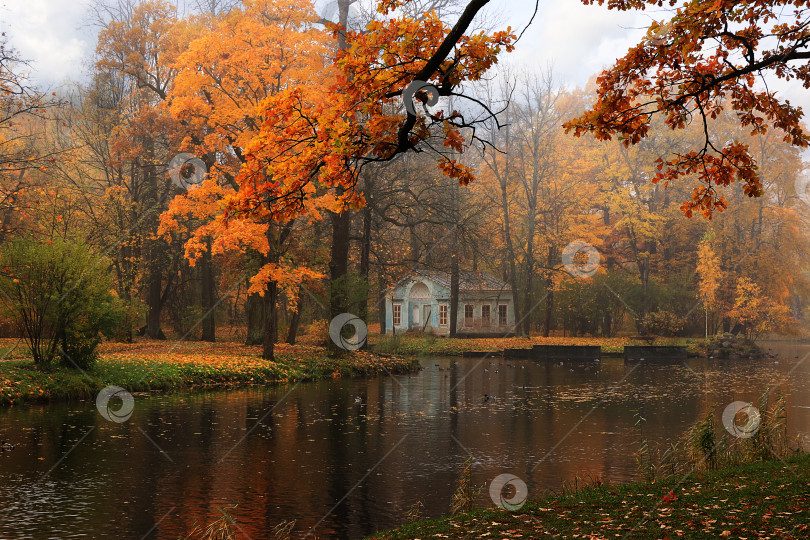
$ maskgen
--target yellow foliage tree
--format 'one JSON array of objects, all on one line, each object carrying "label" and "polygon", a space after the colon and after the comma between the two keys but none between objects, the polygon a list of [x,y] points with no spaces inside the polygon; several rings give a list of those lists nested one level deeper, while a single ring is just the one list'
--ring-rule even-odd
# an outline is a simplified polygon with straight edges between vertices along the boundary
[{"label": "yellow foliage tree", "polygon": [[753,341],[764,333],[775,331],[785,328],[792,320],[788,308],[764,296],[760,287],[750,279],[742,277],[737,280],[736,296],[733,308],[729,311],[728,316],[741,325],[747,340]]},{"label": "yellow foliage tree", "polygon": [[709,313],[714,307],[716,300],[716,293],[721,281],[723,277],[719,259],[715,254],[710,241],[708,238],[704,238],[698,246],[698,257],[697,272],[699,277],[698,290],[698,295],[704,305],[705,319],[705,334],[707,339],[709,334]]}]

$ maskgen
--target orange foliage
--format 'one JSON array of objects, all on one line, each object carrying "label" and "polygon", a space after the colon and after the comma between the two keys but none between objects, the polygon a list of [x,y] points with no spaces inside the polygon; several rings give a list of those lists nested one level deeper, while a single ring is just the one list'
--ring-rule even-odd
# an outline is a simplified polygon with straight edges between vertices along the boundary
[{"label": "orange foliage", "polygon": [[[338,212],[365,205],[364,195],[355,189],[361,164],[370,160],[386,160],[430,137],[433,125],[440,128],[445,146],[459,153],[465,146],[460,113],[404,116],[394,109],[395,100],[426,64],[426,60],[443,42],[450,30],[433,12],[418,20],[402,15],[371,22],[363,32],[345,32],[348,48],[328,50],[326,45],[342,32],[332,24],[329,33],[313,28],[316,17],[308,1],[289,5],[271,0],[256,0],[231,15],[177,58],[178,80],[172,92],[170,111],[188,132],[184,144],[202,153],[218,153],[208,181],[184,196],[176,198],[161,219],[160,233],[167,236],[188,226],[193,231],[185,255],[194,261],[213,239],[212,253],[250,249],[272,256],[252,280],[251,292],[259,292],[271,281],[293,291],[301,281],[320,277],[320,273],[284,261],[282,245],[268,245],[268,235],[281,242],[289,236],[275,233],[274,222],[287,231],[299,216],[321,221],[325,211]],[[460,35],[450,57],[443,60],[435,71],[435,82],[446,96],[464,81],[477,81],[495,61],[502,48],[510,50],[514,36],[505,31],[492,34]],[[448,157],[439,164],[442,171],[464,185],[474,178],[471,169]],[[389,1],[379,8],[383,16],[402,3]],[[323,64],[331,54],[333,63]]]},{"label": "orange foliage", "polygon": [[[653,116],[658,112],[671,129],[683,129],[696,118],[705,133],[703,139],[694,150],[673,153],[670,159],[658,158],[658,172],[652,181],[668,183],[682,177],[696,176],[701,183],[681,208],[688,217],[697,209],[707,218],[728,206],[716,187],[740,182],[747,197],[759,197],[763,193],[761,176],[747,144],[737,139],[727,140],[712,135],[707,122],[718,118],[728,104],[741,126],[755,136],[776,129],[785,142],[804,148],[810,144],[810,139],[801,124],[802,110],[756,84],[765,73],[788,80],[794,78],[810,85],[810,71],[806,62],[810,32],[806,23],[806,3],[802,1],[750,0],[719,0],[715,2],[684,1],[667,21],[653,21],[644,39],[598,78],[597,100],[587,112],[565,125],[578,136],[588,131],[601,141],[617,136],[626,146],[636,144],[648,136]],[[623,10],[662,6],[661,0],[582,0],[587,4],[607,4],[609,8]]]},{"label": "orange foliage", "polygon": [[[293,3],[270,0],[252,0],[231,12],[221,21],[198,21],[196,30],[201,34],[176,61],[177,77],[171,92],[168,109],[183,128],[183,147],[202,155],[212,156],[208,179],[195,189],[173,199],[167,212],[162,215],[159,233],[170,240],[172,233],[190,231],[192,237],[185,243],[186,256],[193,265],[210,246],[212,255],[252,251],[268,256],[284,250],[282,245],[270,244],[269,222],[260,211],[250,219],[226,221],[224,210],[237,193],[247,188],[234,178],[245,160],[243,151],[257,135],[262,119],[261,105],[271,96],[284,89],[298,85],[315,85],[316,80],[312,75],[323,70],[328,37],[325,32],[312,28],[314,16],[311,4],[303,0]],[[280,284],[292,303],[301,281],[321,278],[322,274],[306,268],[300,268],[283,258],[267,262],[253,279],[249,292],[263,293],[268,283],[272,281]]]},{"label": "orange foliage", "polygon": [[[395,100],[425,67],[426,51],[435,51],[450,31],[434,12],[417,21],[404,15],[370,22],[363,33],[346,31],[347,49],[338,51],[333,67],[320,75],[322,85],[316,88],[300,85],[286,89],[263,102],[264,121],[259,134],[247,148],[247,162],[238,176],[242,189],[227,202],[228,219],[258,218],[285,221],[303,214],[318,219],[323,208],[335,211],[362,206],[366,202],[356,187],[359,168],[368,161],[385,161],[429,138],[433,124],[441,128],[446,147],[463,150],[459,128],[461,116],[456,110],[445,117],[443,111],[430,116],[396,114]],[[502,48],[510,51],[514,37],[507,32],[497,32],[489,37],[483,33],[461,37],[455,46],[452,57],[444,60],[435,72],[435,83],[446,95],[462,82],[478,80],[495,61]],[[439,165],[443,172],[463,184],[472,180],[472,170],[446,157]],[[388,7],[397,7],[402,2],[386,2],[378,8],[383,15],[388,15]]]}]

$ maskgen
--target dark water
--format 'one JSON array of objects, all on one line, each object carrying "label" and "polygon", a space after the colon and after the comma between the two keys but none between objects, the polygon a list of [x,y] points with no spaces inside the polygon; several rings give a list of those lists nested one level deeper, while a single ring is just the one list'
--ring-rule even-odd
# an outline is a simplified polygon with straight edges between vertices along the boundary
[{"label": "dark water", "polygon": [[[780,361],[722,361],[691,359],[685,363],[634,366],[617,359],[603,359],[600,366],[542,364],[529,361],[429,359],[422,372],[410,376],[325,381],[294,386],[180,395],[136,396],[134,413],[127,423],[105,421],[92,401],[0,410],[0,438],[13,442],[15,449],[0,453],[0,538],[176,538],[189,532],[196,523],[208,523],[220,515],[218,508],[238,504],[237,521],[243,538],[268,538],[270,529],[281,520],[295,519],[298,537],[357,538],[401,523],[405,509],[420,500],[427,516],[447,513],[459,472],[469,451],[474,458],[473,481],[481,485],[506,472],[524,479],[533,498],[577,476],[597,476],[614,483],[635,479],[633,427],[636,411],[647,419],[644,433],[655,441],[676,437],[715,402],[722,407],[735,400],[756,402],[768,386],[788,394],[788,428],[792,434],[810,433],[810,362],[808,345],[770,343]],[[492,505],[485,489],[479,504]]]}]

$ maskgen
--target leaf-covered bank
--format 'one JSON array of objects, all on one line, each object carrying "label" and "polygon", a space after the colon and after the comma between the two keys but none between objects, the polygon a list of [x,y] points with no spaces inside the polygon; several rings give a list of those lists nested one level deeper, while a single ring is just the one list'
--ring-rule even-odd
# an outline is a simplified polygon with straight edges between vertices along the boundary
[{"label": "leaf-covered bank", "polygon": [[810,455],[802,455],[783,460],[775,460],[681,477],[672,477],[652,483],[638,483],[615,486],[606,485],[528,503],[514,513],[494,508],[473,511],[455,516],[421,521],[374,535],[373,540],[448,538],[582,538],[595,539],[618,538],[647,539],[702,538],[753,538],[792,539],[807,538],[810,532]]},{"label": "leaf-covered bank", "polygon": [[382,356],[363,351],[348,352],[339,357],[329,357],[322,347],[279,346],[276,362],[261,360],[259,348],[230,343],[183,343],[149,342],[132,344],[104,344],[98,361],[92,369],[85,371],[63,368],[44,370],[35,366],[28,358],[0,361],[0,405],[13,405],[25,402],[60,400],[89,397],[108,385],[120,386],[131,392],[181,390],[205,387],[223,387],[243,385],[284,383],[327,377],[404,373],[417,370],[418,366],[414,361],[406,358]]}]

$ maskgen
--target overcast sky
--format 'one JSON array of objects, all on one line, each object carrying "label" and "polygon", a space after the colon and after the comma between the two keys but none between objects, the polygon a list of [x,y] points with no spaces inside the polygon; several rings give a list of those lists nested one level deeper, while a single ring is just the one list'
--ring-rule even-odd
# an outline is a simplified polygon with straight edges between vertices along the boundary
[{"label": "overcast sky", "polygon": [[[642,33],[636,28],[649,23],[649,17],[644,15],[609,12],[604,8],[584,5],[578,0],[543,0],[537,16],[510,59],[520,64],[544,67],[552,63],[560,81],[575,85],[583,85],[591,75],[623,53]],[[0,4],[0,29],[6,33],[12,46],[20,51],[22,57],[31,61],[33,70],[32,77],[39,83],[54,85],[67,78],[80,80],[85,65],[95,46],[95,29],[86,25],[88,0],[5,0],[5,4]],[[492,0],[490,11],[503,13],[502,19],[519,31],[530,19],[534,4],[534,0]]]},{"label": "overcast sky", "polygon": [[[610,64],[640,38],[654,16],[664,18],[661,13],[620,13],[598,6],[585,6],[578,0],[541,0],[539,12],[514,51],[505,57],[517,66],[544,69],[551,64],[557,82],[572,86],[583,86],[591,76]],[[0,7],[0,30],[6,33],[12,46],[20,51],[22,57],[31,61],[33,81],[53,88],[66,79],[82,80],[87,62],[95,47],[95,29],[87,25],[88,0],[6,0]],[[501,14],[497,17],[520,33],[529,21],[534,7],[534,0],[491,0],[489,12]],[[802,105],[806,111],[810,110],[810,93],[795,81],[791,84],[777,82],[771,88],[782,92],[794,103]]]}]

